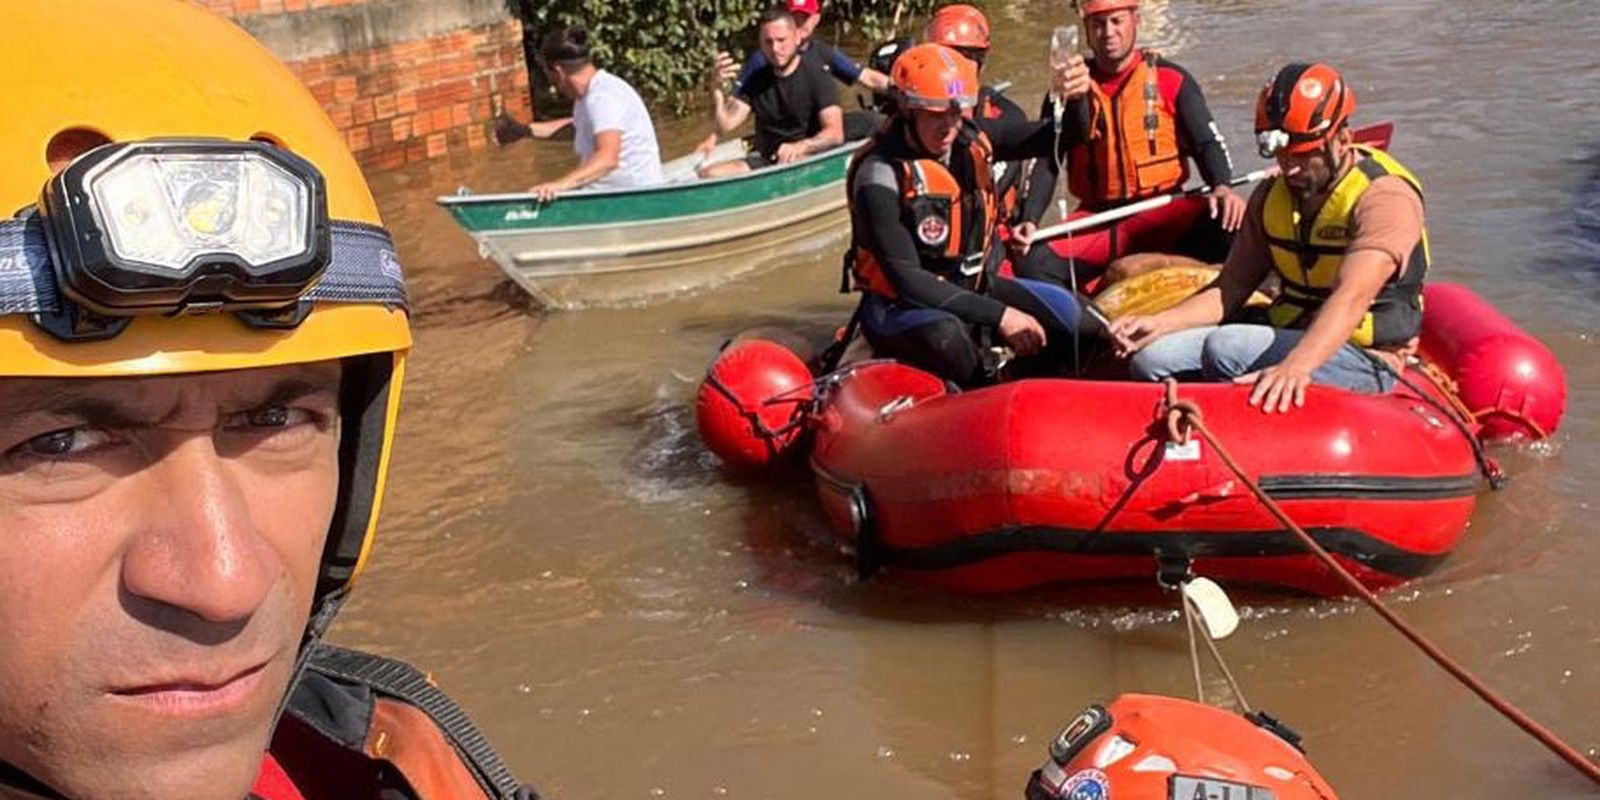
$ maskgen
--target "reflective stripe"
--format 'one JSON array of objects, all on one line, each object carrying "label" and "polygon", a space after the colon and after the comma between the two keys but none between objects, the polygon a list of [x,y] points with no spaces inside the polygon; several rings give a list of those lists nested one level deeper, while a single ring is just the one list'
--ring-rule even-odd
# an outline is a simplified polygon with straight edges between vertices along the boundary
[{"label": "reflective stripe", "polygon": [[[363,223],[336,220],[330,223],[332,245],[330,261],[324,273],[302,299],[318,302],[366,303],[408,307],[404,278],[391,237],[384,229]],[[25,218],[0,221],[0,314],[56,314],[60,312],[60,295],[52,265],[42,219],[35,214]]]}]

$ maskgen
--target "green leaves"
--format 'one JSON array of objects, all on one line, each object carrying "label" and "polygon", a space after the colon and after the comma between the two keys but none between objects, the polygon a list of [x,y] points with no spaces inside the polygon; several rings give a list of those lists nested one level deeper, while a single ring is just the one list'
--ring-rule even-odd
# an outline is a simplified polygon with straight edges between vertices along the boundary
[{"label": "green leaves", "polygon": [[[704,104],[703,77],[718,49],[732,48],[738,58],[756,50],[755,20],[771,0],[505,0],[508,11],[522,21],[534,43],[555,26],[581,24],[591,32],[591,49],[597,63],[629,81],[654,105],[681,114]],[[897,32],[912,32],[938,0],[833,0],[824,5],[824,23],[817,34],[830,39],[837,37],[864,45],[884,39]],[[534,70],[535,92],[543,91],[542,78]]]}]

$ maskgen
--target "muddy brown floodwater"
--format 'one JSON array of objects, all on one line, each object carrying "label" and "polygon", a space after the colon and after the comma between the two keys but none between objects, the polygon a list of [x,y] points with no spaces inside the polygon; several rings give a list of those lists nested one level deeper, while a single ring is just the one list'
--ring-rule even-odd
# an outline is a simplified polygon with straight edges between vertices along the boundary
[{"label": "muddy brown floodwater", "polygon": [[[840,243],[771,273],[648,307],[537,315],[431,201],[463,184],[482,190],[519,190],[572,164],[568,142],[530,142],[376,178],[375,187],[414,284],[417,340],[377,552],[333,638],[423,664],[475,716],[518,772],[554,798],[1016,798],[1049,737],[1084,704],[1127,691],[1192,693],[1185,638],[1173,612],[1102,604],[1073,591],[978,601],[929,596],[888,576],[861,584],[815,508],[810,486],[730,480],[696,442],[690,405],[695,382],[718,343],[741,328],[769,322],[822,330],[844,322],[850,301],[835,294]],[[1551,444],[1500,452],[1515,477],[1508,491],[1483,496],[1465,542],[1439,572],[1389,596],[1404,616],[1582,751],[1600,746],[1600,544],[1591,494],[1600,460],[1600,363],[1595,336],[1600,296],[1600,20],[1592,1],[1147,0],[1145,35],[1200,78],[1241,168],[1258,164],[1249,140],[1254,94],[1269,72],[1290,59],[1328,59],[1347,73],[1360,98],[1359,119],[1398,121],[1394,151],[1425,180],[1438,278],[1466,282],[1551,346],[1568,369],[1571,397],[1565,427]],[[1348,602],[1252,597],[1242,629],[1222,646],[1250,698],[1304,732],[1310,755],[1345,798],[1588,797],[1593,789],[1454,683],[1367,611]],[[1031,108],[1039,96],[1049,27],[1065,20],[1064,3],[998,1],[988,6],[998,42],[985,77],[1017,81],[1013,92]],[[669,157],[689,149],[702,123],[691,119],[661,126]]]}]

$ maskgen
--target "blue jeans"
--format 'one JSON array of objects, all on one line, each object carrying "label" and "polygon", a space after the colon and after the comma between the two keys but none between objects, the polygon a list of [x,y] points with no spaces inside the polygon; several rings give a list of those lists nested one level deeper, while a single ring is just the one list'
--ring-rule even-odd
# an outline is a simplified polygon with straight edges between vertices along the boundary
[{"label": "blue jeans", "polygon": [[[1179,331],[1160,338],[1135,355],[1129,369],[1136,378],[1157,381],[1170,377],[1182,380],[1228,380],[1280,363],[1303,337],[1305,331],[1274,328],[1262,325],[1230,324]],[[1397,379],[1388,367],[1347,342],[1326,362],[1311,374],[1313,382],[1368,394],[1388,393],[1394,386]]]}]

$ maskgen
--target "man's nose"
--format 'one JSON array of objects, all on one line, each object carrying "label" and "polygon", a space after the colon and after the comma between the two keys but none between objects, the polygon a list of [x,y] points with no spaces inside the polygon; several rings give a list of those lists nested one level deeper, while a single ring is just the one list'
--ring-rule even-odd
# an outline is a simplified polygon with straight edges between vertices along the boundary
[{"label": "man's nose", "polygon": [[251,516],[246,488],[240,485],[239,475],[217,451],[210,431],[179,436],[148,468],[149,490],[130,511],[131,523],[138,526],[121,564],[122,585],[132,594],[188,613],[212,624],[245,621],[258,609],[282,570],[277,553],[262,536]]}]

